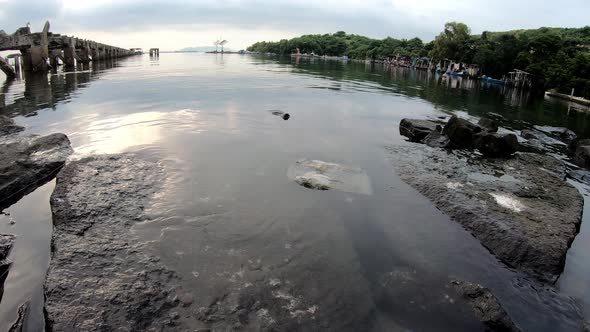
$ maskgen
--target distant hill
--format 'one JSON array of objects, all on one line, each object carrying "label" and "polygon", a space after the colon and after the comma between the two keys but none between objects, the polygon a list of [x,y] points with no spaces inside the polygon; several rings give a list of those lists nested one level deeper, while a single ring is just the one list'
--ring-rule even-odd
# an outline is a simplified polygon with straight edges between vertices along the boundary
[{"label": "distant hill", "polygon": [[[213,46],[198,46],[194,47],[188,47],[178,50],[178,52],[209,52],[214,51],[217,49]],[[232,51],[228,48],[226,47],[225,46],[224,51],[228,52]],[[218,48],[218,50],[221,50],[221,48]]]}]

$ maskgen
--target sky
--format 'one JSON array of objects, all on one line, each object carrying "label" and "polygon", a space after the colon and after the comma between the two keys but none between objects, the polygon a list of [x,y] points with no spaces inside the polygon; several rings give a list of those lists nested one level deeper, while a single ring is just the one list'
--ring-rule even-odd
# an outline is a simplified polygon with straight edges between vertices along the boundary
[{"label": "sky", "polygon": [[49,19],[52,32],[75,36],[125,48],[140,47],[146,49],[157,47],[163,50],[177,50],[185,47],[200,46],[209,46],[220,37],[229,41],[227,47],[234,50],[243,49],[257,41],[273,41],[311,33],[330,33],[342,31],[380,38],[390,36],[396,38],[409,38],[418,37],[426,41],[432,40],[443,28],[445,22],[458,21],[465,23],[476,33],[548,26],[555,27],[581,27],[590,24],[590,0],[562,0],[558,2],[539,0],[292,0],[202,0],[196,1],[162,0],[0,0],[0,28],[9,34],[30,22],[33,31],[41,31],[45,21]]}]

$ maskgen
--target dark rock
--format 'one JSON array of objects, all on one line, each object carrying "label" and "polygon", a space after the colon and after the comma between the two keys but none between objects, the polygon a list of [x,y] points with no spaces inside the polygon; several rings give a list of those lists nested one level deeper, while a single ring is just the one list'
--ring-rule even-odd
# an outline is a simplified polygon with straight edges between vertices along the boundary
[{"label": "dark rock", "polygon": [[578,145],[575,150],[573,158],[574,163],[579,166],[585,168],[590,168],[590,145],[584,145],[586,146]]},{"label": "dark rock", "polygon": [[483,130],[479,127],[466,120],[453,115],[445,126],[443,130],[444,135],[448,136],[454,147],[463,148],[473,148],[474,146],[475,135]]},{"label": "dark rock", "polygon": [[577,138],[576,134],[569,129],[561,127],[541,126],[535,126],[534,128],[546,134],[551,137],[555,138],[565,143],[565,144],[569,144]]},{"label": "dark rock", "polygon": [[428,135],[432,132],[437,130],[438,123],[433,121],[428,120],[410,119],[402,119],[400,123],[399,130],[401,135],[409,138],[411,142],[420,142]]},{"label": "dark rock", "polygon": [[46,136],[42,136],[12,137],[6,136],[0,139],[0,210],[15,202],[22,197],[53,178],[65,163],[66,159],[72,152],[69,140],[64,134],[53,134]]},{"label": "dark rock", "polygon": [[446,135],[442,135],[439,131],[433,131],[425,137],[422,141],[424,143],[429,146],[433,147],[444,148],[448,147],[450,144],[450,140]]},{"label": "dark rock", "polygon": [[477,135],[475,146],[484,156],[495,158],[505,158],[509,157],[519,150],[519,144],[516,135],[512,134],[502,134],[486,132]]},{"label": "dark rock", "polygon": [[281,117],[284,120],[288,120],[290,118],[290,114],[282,111],[274,110],[276,111],[271,111],[271,112],[273,115]]},{"label": "dark rock", "polygon": [[583,205],[583,199],[578,190],[564,180],[565,164],[552,157],[545,155],[522,153],[511,159],[484,159],[422,146],[392,147],[392,163],[401,179],[415,188],[432,201],[440,209],[473,233],[483,245],[508,265],[525,272],[541,281],[554,282],[562,271],[567,251],[579,230]]},{"label": "dark rock", "polygon": [[14,235],[6,234],[0,234],[0,301],[3,295],[4,289],[4,282],[8,275],[9,270],[11,266],[12,262],[9,260],[7,258],[13,245],[15,237]]},{"label": "dark rock", "polygon": [[2,115],[0,115],[0,136],[12,134],[19,132],[24,130],[24,127],[16,125],[15,125],[13,120],[12,119]]},{"label": "dark rock", "polygon": [[26,324],[30,308],[30,302],[28,301],[19,306],[18,311],[18,315],[17,320],[13,323],[8,332],[26,332],[27,330],[27,324]]},{"label": "dark rock", "polygon": [[489,331],[514,331],[512,332],[521,331],[514,323],[507,313],[502,307],[497,299],[490,291],[490,290],[478,284],[460,281],[453,281],[452,284],[457,292],[472,308],[474,313],[479,320],[486,325]]},{"label": "dark rock", "polygon": [[490,119],[486,118],[480,118],[478,122],[478,126],[479,126],[485,131],[490,132],[494,132],[494,133],[498,131],[498,126],[496,122]]}]

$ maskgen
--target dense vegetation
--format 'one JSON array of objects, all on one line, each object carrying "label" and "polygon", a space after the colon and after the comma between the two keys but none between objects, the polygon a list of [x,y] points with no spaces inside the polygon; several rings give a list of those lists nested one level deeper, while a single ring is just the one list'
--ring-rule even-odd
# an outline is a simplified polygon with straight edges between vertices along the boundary
[{"label": "dense vegetation", "polygon": [[555,88],[564,93],[569,93],[573,87],[576,95],[590,98],[590,26],[582,28],[543,28],[532,30],[519,30],[504,32],[484,32],[480,35],[472,35],[470,29],[463,23],[452,22],[446,24],[443,31],[432,42],[424,43],[418,38],[408,39],[397,39],[389,37],[381,40],[342,32],[320,35],[306,35],[288,40],[284,39],[277,42],[258,42],[249,47],[249,51],[287,55],[299,48],[302,53],[313,53],[319,55],[347,56],[354,59],[379,58],[402,56],[411,58],[430,57],[436,62],[446,59],[468,63],[478,64],[485,75],[499,78],[516,68],[529,72],[544,80],[546,88]]}]

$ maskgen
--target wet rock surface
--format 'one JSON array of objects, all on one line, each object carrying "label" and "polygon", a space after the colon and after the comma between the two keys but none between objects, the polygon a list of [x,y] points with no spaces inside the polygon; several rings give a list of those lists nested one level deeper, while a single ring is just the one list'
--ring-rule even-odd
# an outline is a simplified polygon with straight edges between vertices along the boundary
[{"label": "wet rock surface", "polygon": [[572,130],[565,128],[561,127],[541,126],[534,126],[535,129],[539,131],[544,133],[549,136],[559,140],[565,143],[565,144],[569,144],[575,140],[576,140],[577,136]]},{"label": "wet rock surface", "polygon": [[[520,331],[511,318],[501,305],[498,299],[492,294],[490,290],[478,284],[461,281],[440,279],[431,275],[427,275],[414,269],[399,267],[383,275],[380,281],[379,300],[394,308],[395,315],[402,325],[407,321],[414,331],[431,330],[433,326],[438,326],[442,330],[465,330],[474,331],[478,330],[493,331]],[[420,322],[416,317],[429,317],[429,321]],[[445,317],[440,321],[435,323],[431,320],[441,319],[440,317]],[[462,325],[453,325],[461,321]],[[406,330],[400,327],[400,331]]]},{"label": "wet rock surface", "polygon": [[288,168],[287,176],[295,182],[302,186],[310,189],[323,190],[335,189],[347,192],[354,192],[369,195],[373,194],[370,181],[365,171],[357,167],[350,166],[316,160],[301,159]]},{"label": "wet rock surface", "polygon": [[66,159],[72,152],[69,140],[66,135],[57,133],[45,136],[6,136],[0,137],[0,210],[8,206],[46,182],[53,178],[65,163]]},{"label": "wet rock surface", "polygon": [[437,127],[441,125],[434,121],[427,120],[413,119],[402,119],[399,126],[400,134],[409,138],[411,142],[420,142],[433,131],[439,131]]},{"label": "wet rock surface", "polygon": [[[53,253],[45,284],[47,327],[54,331],[105,331],[109,330],[152,331],[306,330],[354,330],[366,325],[373,308],[368,289],[358,271],[359,267],[345,247],[339,250],[338,262],[331,262],[321,253],[330,248],[342,246],[342,242],[319,237],[315,247],[296,252],[297,243],[286,244],[275,235],[253,241],[242,239],[263,235],[255,228],[256,235],[251,233],[252,227],[244,225],[245,214],[238,214],[234,217],[227,213],[205,215],[185,221],[153,218],[144,212],[153,204],[153,195],[162,189],[162,170],[156,163],[145,161],[131,155],[119,155],[87,158],[68,164],[59,175],[51,203],[54,216]],[[145,241],[148,232],[157,229],[154,240]],[[329,237],[342,237],[333,230]],[[178,261],[185,256],[191,259]]]},{"label": "wet rock surface", "polygon": [[24,130],[24,127],[16,125],[12,119],[3,115],[0,115],[0,136],[13,134]]},{"label": "wet rock surface", "polygon": [[466,120],[453,115],[444,127],[443,132],[444,135],[448,136],[453,146],[459,148],[473,148],[475,143],[476,135],[482,131],[480,127]]},{"label": "wet rock surface", "polygon": [[514,331],[512,332],[521,331],[514,323],[507,313],[502,307],[495,296],[491,292],[490,290],[478,284],[456,280],[451,282],[457,292],[468,304],[472,309],[477,318],[491,331]]},{"label": "wet rock surface", "polygon": [[463,151],[447,151],[420,145],[390,147],[392,164],[400,178],[434,202],[436,206],[472,232],[481,243],[508,265],[525,272],[541,281],[554,282],[562,271],[567,251],[579,229],[583,204],[582,196],[575,188],[564,181],[565,169],[563,163],[552,157],[535,154],[521,153],[508,160],[479,158]]},{"label": "wet rock surface", "polygon": [[17,319],[10,328],[8,332],[26,332],[27,330],[27,323],[26,325],[28,315],[29,315],[30,306],[30,302],[26,301],[28,302],[23,303],[18,309],[18,315]]},{"label": "wet rock surface", "polygon": [[477,135],[475,143],[475,147],[485,156],[496,158],[507,158],[518,151],[519,145],[516,135],[512,134],[502,134],[487,132],[485,132]]},{"label": "wet rock surface", "polygon": [[178,304],[174,290],[176,283],[174,273],[164,268],[156,258],[142,253],[142,244],[136,242],[129,231],[131,225],[141,219],[143,206],[157,187],[160,172],[157,165],[126,155],[93,157],[72,162],[58,175],[56,188],[51,198],[54,228],[52,239],[52,257],[45,281],[45,296],[46,328],[50,331],[95,331],[120,330],[135,331],[155,329],[162,330],[171,329],[177,319],[171,313]]},{"label": "wet rock surface", "polygon": [[4,282],[8,275],[12,262],[7,258],[14,244],[15,236],[10,234],[0,234],[0,299],[1,301],[4,291]]}]

